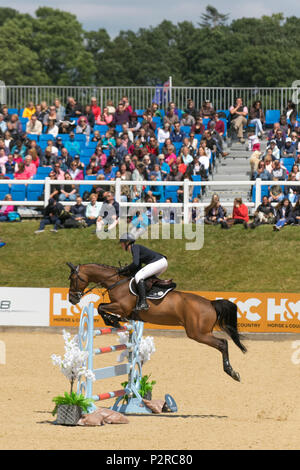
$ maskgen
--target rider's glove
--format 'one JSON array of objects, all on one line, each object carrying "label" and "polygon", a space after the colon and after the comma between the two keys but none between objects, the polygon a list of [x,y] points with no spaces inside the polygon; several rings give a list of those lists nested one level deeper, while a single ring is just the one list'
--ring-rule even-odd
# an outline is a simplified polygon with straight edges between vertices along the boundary
[{"label": "rider's glove", "polygon": [[125,266],[118,269],[118,274],[129,274],[129,267],[127,266]]}]

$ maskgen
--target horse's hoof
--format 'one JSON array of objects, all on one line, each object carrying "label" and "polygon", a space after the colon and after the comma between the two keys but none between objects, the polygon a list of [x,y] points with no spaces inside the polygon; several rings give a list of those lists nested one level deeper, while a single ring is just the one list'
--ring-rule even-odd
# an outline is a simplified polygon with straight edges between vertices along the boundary
[{"label": "horse's hoof", "polygon": [[240,374],[238,372],[232,371],[232,375],[231,375],[233,379],[239,382],[241,381],[240,378]]}]

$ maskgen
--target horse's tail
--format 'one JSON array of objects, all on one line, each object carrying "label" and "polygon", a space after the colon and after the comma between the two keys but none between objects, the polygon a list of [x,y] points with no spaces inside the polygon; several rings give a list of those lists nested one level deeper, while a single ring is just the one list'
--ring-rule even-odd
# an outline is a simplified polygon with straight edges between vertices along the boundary
[{"label": "horse's tail", "polygon": [[244,354],[247,350],[246,348],[240,341],[241,336],[238,331],[237,322],[237,305],[230,301],[225,299],[215,300],[211,302],[216,311],[217,315],[217,320],[216,324],[224,331],[230,336],[233,341],[241,350]]}]

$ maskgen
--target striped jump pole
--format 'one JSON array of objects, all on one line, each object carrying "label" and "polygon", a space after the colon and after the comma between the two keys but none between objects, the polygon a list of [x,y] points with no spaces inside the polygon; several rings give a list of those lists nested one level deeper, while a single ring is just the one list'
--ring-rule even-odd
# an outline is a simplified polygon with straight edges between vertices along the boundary
[{"label": "striped jump pole", "polygon": [[[88,355],[86,367],[93,372],[97,381],[107,378],[124,375],[128,375],[128,386],[124,389],[96,394],[93,393],[93,380],[84,378],[78,382],[78,393],[82,393],[87,398],[91,398],[95,401],[102,401],[107,399],[116,398],[116,403],[110,408],[121,413],[134,414],[151,414],[151,411],[145,406],[139,393],[139,386],[142,375],[142,366],[139,357],[139,347],[143,333],[143,322],[130,321],[129,325],[118,328],[111,328],[107,327],[94,330],[94,306],[91,302],[89,306],[84,308],[81,314],[78,336],[81,350],[88,351]],[[122,350],[128,350],[128,363],[111,366],[102,368],[94,369],[94,356]],[[102,347],[94,348],[94,338],[101,335],[115,334],[124,331],[129,331],[129,339],[128,343]],[[127,403],[119,404],[126,394],[128,398]],[[94,403],[89,410],[89,413],[97,409]]]}]

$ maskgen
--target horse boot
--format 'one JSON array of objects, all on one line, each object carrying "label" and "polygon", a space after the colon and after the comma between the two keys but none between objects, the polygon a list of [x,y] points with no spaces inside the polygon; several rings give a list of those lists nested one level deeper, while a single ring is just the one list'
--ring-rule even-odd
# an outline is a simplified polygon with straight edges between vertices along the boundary
[{"label": "horse boot", "polygon": [[137,284],[138,298],[136,308],[137,311],[143,310],[147,310],[149,309],[149,305],[147,304],[146,297],[146,291],[145,282],[146,281],[142,280]]}]

